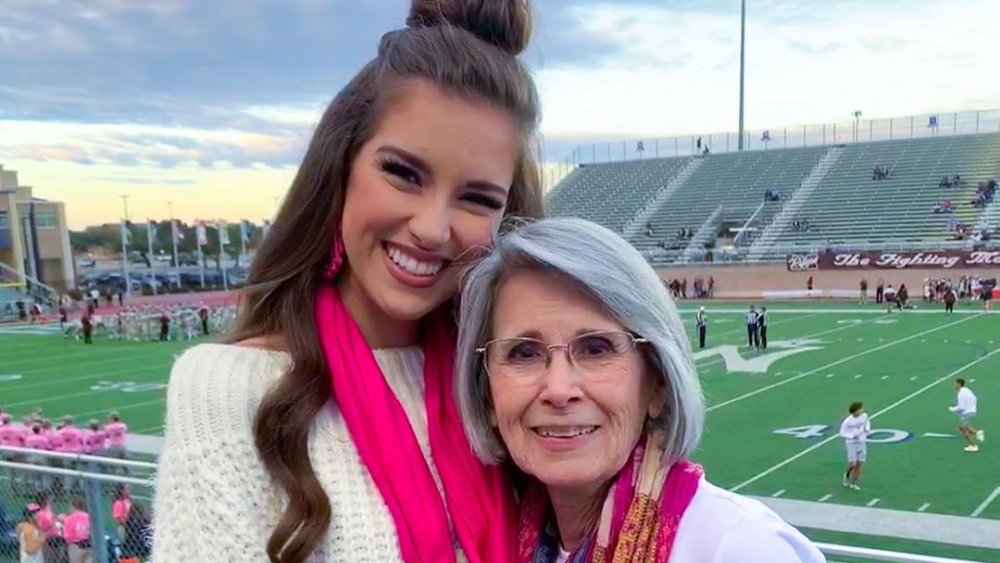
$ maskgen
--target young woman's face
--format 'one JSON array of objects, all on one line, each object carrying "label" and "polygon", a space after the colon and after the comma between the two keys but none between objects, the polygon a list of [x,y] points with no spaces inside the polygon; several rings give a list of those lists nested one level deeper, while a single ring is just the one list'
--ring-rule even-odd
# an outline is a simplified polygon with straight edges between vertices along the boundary
[{"label": "young woman's face", "polygon": [[385,114],[372,138],[364,144],[352,164],[341,223],[346,256],[341,288],[346,303],[389,321],[415,321],[440,305],[456,292],[461,264],[454,262],[479,246],[488,245],[499,226],[505,210],[521,146],[521,138],[513,120],[501,110],[484,103],[459,98],[424,80],[413,80]]}]

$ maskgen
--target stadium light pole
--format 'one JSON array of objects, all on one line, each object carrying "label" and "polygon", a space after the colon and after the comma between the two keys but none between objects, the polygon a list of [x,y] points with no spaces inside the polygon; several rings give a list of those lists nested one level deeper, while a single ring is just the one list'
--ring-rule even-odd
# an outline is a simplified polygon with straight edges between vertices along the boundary
[{"label": "stadium light pole", "polygon": [[[126,235],[127,224],[129,219],[127,201],[129,197],[128,195],[120,195],[123,201],[124,213],[124,222],[121,227],[122,231],[122,240],[123,270],[125,278],[126,294],[131,298],[131,282],[129,270],[128,239]],[[127,232],[128,236],[131,236],[131,232]]]},{"label": "stadium light pole", "polygon": [[741,18],[740,41],[740,69],[739,102],[739,128],[738,151],[744,150],[744,139],[745,135],[744,126],[744,93],[745,71],[745,28],[746,6],[746,0],[741,0]]},{"label": "stadium light pole", "polygon": [[862,114],[862,110],[855,110],[852,114],[855,119],[854,141],[856,144],[859,140],[859,120]]},{"label": "stadium light pole", "polygon": [[180,282],[179,259],[177,244],[177,233],[179,233],[179,228],[174,217],[172,210],[173,201],[167,201],[170,224],[170,235],[172,244],[173,258],[174,273],[176,276],[176,287],[180,289]]}]

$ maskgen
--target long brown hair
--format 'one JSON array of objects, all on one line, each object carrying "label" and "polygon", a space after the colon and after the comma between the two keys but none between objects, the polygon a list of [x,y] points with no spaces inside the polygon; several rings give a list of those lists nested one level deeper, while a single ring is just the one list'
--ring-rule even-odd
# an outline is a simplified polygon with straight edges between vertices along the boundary
[{"label": "long brown hair", "polygon": [[267,471],[286,493],[287,505],[266,546],[271,562],[296,563],[304,561],[322,541],[331,521],[331,504],[314,471],[308,454],[308,437],[316,415],[331,396],[331,383],[313,319],[314,296],[328,255],[342,210],[350,166],[363,144],[371,138],[382,114],[397,96],[405,94],[405,81],[422,78],[468,99],[485,102],[506,111],[521,130],[524,140],[506,210],[507,215],[534,217],[541,216],[541,192],[536,164],[531,154],[531,139],[539,119],[539,104],[534,84],[526,67],[517,58],[530,37],[530,14],[527,0],[413,0],[406,28],[383,35],[377,57],[366,65],[329,104],[318,125],[289,192],[252,265],[239,319],[230,342],[278,336],[292,359],[291,369],[259,404],[254,425],[255,445]]}]

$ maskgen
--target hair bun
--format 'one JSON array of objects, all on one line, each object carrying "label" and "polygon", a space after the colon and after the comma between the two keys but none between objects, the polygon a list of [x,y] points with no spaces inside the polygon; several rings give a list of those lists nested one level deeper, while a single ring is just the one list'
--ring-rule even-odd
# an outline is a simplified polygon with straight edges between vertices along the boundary
[{"label": "hair bun", "polygon": [[527,47],[531,33],[531,22],[530,9],[528,0],[413,0],[406,24],[412,28],[452,25],[468,31],[480,39],[497,47],[513,55],[518,55]]}]

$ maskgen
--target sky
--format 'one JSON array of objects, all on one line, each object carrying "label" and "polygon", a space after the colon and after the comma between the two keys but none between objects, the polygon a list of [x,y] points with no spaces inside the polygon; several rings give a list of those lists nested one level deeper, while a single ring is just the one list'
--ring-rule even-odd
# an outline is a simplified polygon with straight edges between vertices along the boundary
[{"label": "sky", "polygon": [[[0,166],[19,173],[20,184],[34,186],[36,196],[66,202],[71,229],[121,219],[125,194],[132,221],[168,217],[257,221],[270,216],[291,181],[319,115],[335,93],[374,55],[382,33],[401,27],[410,2],[404,0],[4,0],[0,9]],[[1000,1],[983,0],[747,0],[746,127],[752,129],[847,121],[857,108],[866,118],[1000,108],[1000,81],[996,77],[995,22],[1000,21]],[[737,130],[740,0],[532,0],[536,23],[531,45],[523,56],[535,75],[543,103],[542,135],[546,162],[561,162],[575,146],[601,140],[664,137]]]}]

